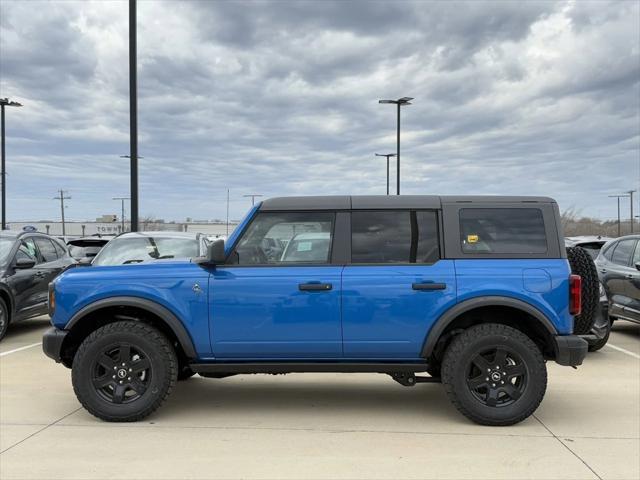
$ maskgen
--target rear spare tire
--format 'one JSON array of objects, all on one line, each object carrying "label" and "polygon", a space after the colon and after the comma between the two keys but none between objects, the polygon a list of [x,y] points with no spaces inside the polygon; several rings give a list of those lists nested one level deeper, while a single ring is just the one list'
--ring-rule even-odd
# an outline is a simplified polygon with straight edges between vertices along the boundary
[{"label": "rear spare tire", "polygon": [[599,302],[599,283],[596,266],[590,255],[583,249],[579,247],[568,247],[566,250],[572,273],[580,276],[582,280],[582,309],[580,315],[574,316],[574,329],[573,333],[577,335],[585,335],[590,333],[596,319],[596,313]]}]

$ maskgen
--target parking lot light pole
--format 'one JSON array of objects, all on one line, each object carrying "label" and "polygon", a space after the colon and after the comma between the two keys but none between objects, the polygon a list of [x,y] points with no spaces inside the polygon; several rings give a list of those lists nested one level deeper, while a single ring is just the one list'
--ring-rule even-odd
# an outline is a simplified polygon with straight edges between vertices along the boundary
[{"label": "parking lot light pole", "polygon": [[250,197],[252,201],[252,206],[256,205],[255,204],[255,198],[257,197],[261,197],[264,195],[260,194],[247,194],[242,196],[246,198]]},{"label": "parking lot light pole", "polygon": [[621,235],[621,226],[620,205],[620,198],[625,198],[629,196],[630,195],[624,194],[620,195],[609,195],[610,198],[617,198],[617,231],[618,235],[616,236],[620,237]]},{"label": "parking lot light pole", "polygon": [[23,106],[19,102],[11,101],[7,98],[0,98],[0,102],[1,118],[0,122],[1,124],[0,128],[1,146],[0,148],[1,152],[1,168],[0,173],[2,185],[1,188],[1,226],[0,230],[6,230],[6,171],[5,148],[5,106],[19,107]]},{"label": "parking lot light pole", "polygon": [[111,199],[116,200],[120,200],[121,202],[121,233],[125,233],[125,209],[124,204],[125,200],[130,200],[130,197],[114,197]]},{"label": "parking lot light pole", "polygon": [[396,154],[381,154],[375,153],[375,156],[384,157],[386,157],[386,195],[389,195],[390,180],[389,175],[389,158],[394,156],[395,158]]},{"label": "parking lot light pole", "polygon": [[400,114],[401,106],[406,105],[411,105],[410,101],[414,99],[411,97],[403,97],[396,100],[379,100],[379,104],[395,104],[397,107],[397,150],[396,154],[397,172],[397,176],[396,180],[397,186],[397,195],[400,195]]},{"label": "parking lot light pole", "polygon": [[129,0],[129,74],[130,120],[130,188],[131,204],[130,208],[131,224],[131,231],[135,232],[138,231],[138,136],[137,113],[137,23],[136,0]]}]

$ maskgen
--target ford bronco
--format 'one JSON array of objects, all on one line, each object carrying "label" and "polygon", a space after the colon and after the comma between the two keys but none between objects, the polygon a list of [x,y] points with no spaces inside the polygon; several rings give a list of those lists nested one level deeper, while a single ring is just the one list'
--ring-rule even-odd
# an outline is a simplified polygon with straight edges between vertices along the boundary
[{"label": "ford bronco", "polygon": [[569,366],[581,365],[588,348],[585,340],[573,334],[574,316],[581,312],[581,277],[570,274],[557,205],[550,197],[383,196],[276,197],[255,205],[227,240],[212,243],[205,257],[128,265],[78,268],[65,272],[50,284],[49,307],[53,327],[44,334],[43,349],[48,356],[72,369],[72,385],[81,404],[95,416],[108,421],[135,421],[146,417],[162,404],[178,381],[197,373],[203,377],[222,378],[238,374],[309,372],[371,372],[387,374],[405,387],[424,382],[441,382],[454,405],[471,420],[486,425],[511,425],[531,416],[541,402],[547,386],[546,360]]}]

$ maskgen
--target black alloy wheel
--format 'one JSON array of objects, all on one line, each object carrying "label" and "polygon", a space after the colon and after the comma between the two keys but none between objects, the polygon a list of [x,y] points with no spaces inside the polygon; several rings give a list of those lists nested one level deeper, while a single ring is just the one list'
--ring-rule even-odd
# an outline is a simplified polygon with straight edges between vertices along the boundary
[{"label": "black alloy wheel", "polygon": [[104,399],[115,404],[129,403],[138,399],[148,389],[152,375],[152,368],[147,354],[141,349],[126,343],[117,343],[104,348],[101,354],[94,360],[92,382],[97,393]]}]

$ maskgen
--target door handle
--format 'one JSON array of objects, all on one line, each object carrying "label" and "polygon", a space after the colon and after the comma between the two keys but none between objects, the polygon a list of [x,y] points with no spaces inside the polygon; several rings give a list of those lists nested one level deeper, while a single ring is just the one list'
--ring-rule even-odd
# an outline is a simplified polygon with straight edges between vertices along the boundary
[{"label": "door handle", "polygon": [[607,271],[607,270],[603,268],[604,269],[600,269],[601,274],[602,273],[606,273]]},{"label": "door handle", "polygon": [[46,273],[44,272],[39,271],[35,273],[35,276],[40,277],[42,278],[46,276]]},{"label": "door handle", "polygon": [[302,283],[304,284],[299,284],[298,287],[300,291],[328,291],[332,289],[332,284],[330,283]]},{"label": "door handle", "polygon": [[440,283],[427,282],[423,283],[412,283],[412,288],[413,290],[424,291],[443,290],[447,288],[445,283]]}]

